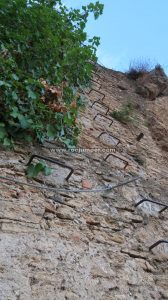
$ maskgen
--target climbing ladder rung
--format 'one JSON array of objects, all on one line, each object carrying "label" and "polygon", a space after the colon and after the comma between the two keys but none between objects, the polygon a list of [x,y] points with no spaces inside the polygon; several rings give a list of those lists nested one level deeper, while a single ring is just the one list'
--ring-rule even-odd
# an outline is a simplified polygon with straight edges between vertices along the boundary
[{"label": "climbing ladder rung", "polygon": [[54,158],[42,156],[40,155],[33,154],[30,158],[27,164],[26,164],[27,166],[30,165],[31,161],[32,162],[34,158],[38,158],[43,160],[48,161],[52,163],[56,164],[62,167],[63,168],[69,169],[70,171],[70,172],[65,179],[66,179],[67,182],[71,176],[74,172],[74,169],[72,167],[68,166],[63,162],[61,162],[58,160]]},{"label": "climbing ladder rung", "polygon": [[95,80],[93,79],[91,79],[91,82],[93,82],[97,84],[98,85],[99,85],[98,89],[102,88],[101,87],[101,84]]},{"label": "climbing ladder rung", "polygon": [[91,106],[92,109],[96,104],[98,104],[103,107],[107,110],[105,113],[106,116],[109,111],[109,107],[107,106],[102,102],[98,100],[96,100],[96,102],[95,100]]},{"label": "climbing ladder rung", "polygon": [[124,163],[125,164],[123,170],[125,170],[129,164],[128,161],[127,161],[120,157],[112,153],[108,154],[104,159],[104,161],[108,161],[106,160],[111,156],[118,159]]},{"label": "climbing ladder rung", "polygon": [[168,240],[159,240],[153,244],[149,247],[149,251],[150,251],[157,246],[162,243],[167,243],[168,245]]},{"label": "climbing ladder rung", "polygon": [[158,212],[161,213],[167,209],[168,209],[168,205],[162,203],[152,200],[145,198],[143,198],[143,199],[139,201],[139,202],[135,204],[135,207],[137,207],[141,204],[145,202],[148,202],[156,204],[160,206],[163,206],[163,208]]},{"label": "climbing ladder rung", "polygon": [[102,113],[97,113],[95,117],[94,116],[93,120],[96,120],[97,117],[100,116],[108,120],[110,120],[110,124],[109,127],[113,124],[113,120],[105,115],[101,114]]},{"label": "climbing ladder rung", "polygon": [[103,98],[102,96],[99,100],[103,101],[104,97],[105,99],[105,94],[101,92],[100,91],[93,88],[91,88],[89,92],[87,92],[88,95],[93,91],[103,96]]},{"label": "climbing ladder rung", "polygon": [[107,132],[103,131],[105,132],[101,132],[97,138],[100,139],[101,136],[106,135],[117,141],[118,142],[114,145],[116,146],[120,143],[121,143],[120,139],[112,135],[111,133]]}]

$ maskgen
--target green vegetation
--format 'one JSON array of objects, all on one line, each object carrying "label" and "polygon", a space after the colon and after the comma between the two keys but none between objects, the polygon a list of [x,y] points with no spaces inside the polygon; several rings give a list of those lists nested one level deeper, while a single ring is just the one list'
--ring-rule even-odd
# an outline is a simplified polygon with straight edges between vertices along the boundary
[{"label": "green vegetation", "polygon": [[49,167],[43,162],[38,162],[40,163],[34,164],[32,163],[27,167],[26,172],[27,177],[30,178],[36,177],[40,174],[38,173],[42,173],[46,176],[50,175],[52,173],[52,169]]},{"label": "green vegetation", "polygon": [[132,121],[133,120],[133,116],[134,108],[132,104],[130,103],[126,103],[128,104],[123,105],[121,109],[119,110],[115,110],[110,113],[111,116],[117,120],[122,123],[127,123]]},{"label": "green vegetation", "polygon": [[75,9],[68,9],[61,0],[0,0],[0,108],[0,143],[6,146],[12,146],[15,139],[23,139],[29,141],[38,141],[42,142],[46,139],[57,139],[62,141],[68,146],[76,145],[79,132],[76,122],[77,113],[84,100],[79,95],[79,91],[88,85],[90,79],[93,66],[90,62],[96,60],[96,50],[99,43],[99,37],[94,37],[88,40],[85,28],[89,14],[93,13],[96,20],[103,11],[103,5],[98,2],[83,6],[81,10]]}]

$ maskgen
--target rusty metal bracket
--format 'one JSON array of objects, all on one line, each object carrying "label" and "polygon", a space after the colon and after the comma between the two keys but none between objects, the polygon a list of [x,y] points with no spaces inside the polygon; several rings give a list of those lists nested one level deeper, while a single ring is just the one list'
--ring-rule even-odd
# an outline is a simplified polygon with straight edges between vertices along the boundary
[{"label": "rusty metal bracket", "polygon": [[102,77],[94,71],[92,71],[93,74],[98,77],[98,80]]},{"label": "rusty metal bracket", "polygon": [[94,91],[102,95],[103,97],[100,99],[99,100],[103,101],[104,97],[105,99],[105,94],[101,92],[98,90],[91,88],[89,92],[87,93],[88,95],[93,91]]},{"label": "rusty metal bracket", "polygon": [[109,119],[111,123],[110,123],[109,127],[113,124],[113,120],[105,115],[104,115],[100,113],[99,113],[92,119],[95,120],[96,119],[98,115],[99,115],[107,119],[108,121]]},{"label": "rusty metal bracket", "polygon": [[99,69],[96,65],[94,68],[96,75],[97,73],[99,70]]},{"label": "rusty metal bracket", "polygon": [[157,246],[162,243],[167,243],[168,245],[168,240],[158,240],[158,241],[149,247],[149,251],[150,251]]},{"label": "rusty metal bracket", "polygon": [[30,164],[33,160],[34,158],[38,158],[43,160],[48,161],[52,163],[56,164],[62,167],[63,168],[69,169],[70,171],[70,172],[65,179],[66,179],[67,182],[71,176],[74,172],[74,169],[72,167],[68,166],[63,162],[60,162],[59,160],[49,157],[47,157],[39,155],[33,154],[30,158],[27,164],[26,165],[26,166],[30,165]]},{"label": "rusty metal bracket", "polygon": [[121,143],[120,139],[118,139],[118,138],[114,136],[110,133],[103,131],[105,132],[100,133],[98,137],[96,138],[100,138],[102,135],[106,134],[119,141],[118,142],[116,145],[117,147],[119,143]]},{"label": "rusty metal bracket", "polygon": [[101,88],[101,84],[100,83],[93,79],[91,79],[91,81],[99,85],[98,89],[100,89]]},{"label": "rusty metal bracket", "polygon": [[[95,80],[94,79],[90,79],[90,81],[95,83],[100,86],[97,87],[98,90],[100,90],[101,86],[101,84]],[[89,94],[92,90],[94,88],[90,87],[90,91],[86,93]]]},{"label": "rusty metal bracket", "polygon": [[107,110],[105,114],[106,116],[109,111],[110,110],[108,106],[105,105],[105,104],[98,100],[96,100],[96,102],[95,100],[91,106],[92,109],[93,107],[96,103],[97,103],[106,108]]},{"label": "rusty metal bracket", "polygon": [[135,208],[136,207],[143,203],[144,202],[148,202],[153,203],[159,205],[164,207],[158,212],[161,213],[167,209],[168,209],[168,205],[161,203],[160,203],[156,201],[145,198],[143,198],[143,199],[139,201],[139,202],[135,204]]},{"label": "rusty metal bracket", "polygon": [[111,156],[112,156],[120,160],[125,163],[125,165],[123,169],[124,171],[129,164],[128,161],[125,160],[118,156],[114,154],[111,153],[107,155],[105,159],[104,157],[104,161],[108,161],[106,160]]}]

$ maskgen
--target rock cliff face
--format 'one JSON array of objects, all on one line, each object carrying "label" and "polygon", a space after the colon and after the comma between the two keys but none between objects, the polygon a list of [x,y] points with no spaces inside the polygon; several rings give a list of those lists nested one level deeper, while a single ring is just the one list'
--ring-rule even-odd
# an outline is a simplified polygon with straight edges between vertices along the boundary
[{"label": "rock cliff face", "polygon": [[[158,213],[164,206],[144,202],[136,208],[135,204],[144,198],[154,200],[168,205],[168,189],[167,185],[168,173],[168,97],[161,95],[152,101],[137,94],[137,83],[127,78],[125,74],[120,73],[97,66],[96,71],[93,76],[92,88],[86,91],[87,99],[86,108],[80,113],[79,122],[83,125],[78,148],[86,150],[79,153],[63,151],[58,151],[59,145],[46,143],[43,147],[17,144],[14,152],[1,150],[0,165],[1,175],[19,181],[57,188],[62,187],[65,191],[57,191],[38,189],[32,186],[21,185],[10,181],[0,179],[0,200],[1,204],[0,217],[0,300],[101,300],[168,299],[168,244],[162,243],[149,251],[150,246],[161,239],[168,240],[168,209]],[[38,154],[55,158],[73,168],[74,172],[67,182],[65,179],[70,170],[50,163],[54,170],[52,175],[46,177],[40,176],[35,180],[27,180],[24,172],[26,164],[31,154]],[[131,102],[134,108],[134,120],[126,125],[110,117],[110,112],[121,107],[127,102]],[[105,192],[67,192],[66,189],[85,188],[92,189],[102,186],[113,185],[127,181],[138,176],[139,180]],[[138,142],[137,137],[142,133],[143,137]]]}]

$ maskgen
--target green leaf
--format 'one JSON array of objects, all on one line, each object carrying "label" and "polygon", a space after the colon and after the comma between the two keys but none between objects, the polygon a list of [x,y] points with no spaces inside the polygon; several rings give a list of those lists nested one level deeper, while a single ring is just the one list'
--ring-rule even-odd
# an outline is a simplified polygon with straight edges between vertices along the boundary
[{"label": "green leaf", "polygon": [[25,117],[23,115],[19,114],[18,117],[18,118],[20,122],[21,128],[25,129],[29,128],[29,124],[30,126],[29,120]]},{"label": "green leaf", "polygon": [[56,135],[57,131],[54,125],[50,125],[50,123],[47,127],[47,134],[48,138],[54,138]]},{"label": "green leaf", "polygon": [[18,96],[14,90],[12,93],[12,96],[13,100],[18,100]]},{"label": "green leaf", "polygon": [[29,178],[37,177],[38,176],[40,172],[44,170],[44,165],[41,163],[37,163],[36,165],[32,164],[29,165],[26,171],[28,179]]},{"label": "green leaf", "polygon": [[44,164],[42,163],[37,163],[34,168],[34,177],[38,176],[41,171],[44,171]]},{"label": "green leaf", "polygon": [[64,128],[62,127],[61,129],[60,136],[64,136],[65,134]]},{"label": "green leaf", "polygon": [[86,25],[85,22],[81,21],[80,24],[80,28],[83,30],[84,29]]},{"label": "green leaf", "polygon": [[72,125],[74,121],[72,116],[71,115],[69,111],[66,115],[65,113],[64,119],[64,123],[70,126]]},{"label": "green leaf", "polygon": [[4,139],[7,135],[7,130],[6,132],[5,125],[2,123],[0,123],[0,140],[4,140]]},{"label": "green leaf", "polygon": [[26,171],[27,177],[30,178],[34,177],[34,166],[35,165],[31,164],[27,167]]},{"label": "green leaf", "polygon": [[32,100],[36,100],[37,96],[29,87],[27,87],[28,93],[28,97],[32,99]]},{"label": "green leaf", "polygon": [[12,143],[10,139],[8,138],[4,138],[3,143],[4,146],[7,147],[11,147],[12,145]]},{"label": "green leaf", "polygon": [[18,81],[19,79],[19,77],[15,74],[14,73],[10,76],[15,80]]},{"label": "green leaf", "polygon": [[0,86],[6,85],[5,84],[5,82],[1,80],[0,81]]},{"label": "green leaf", "polygon": [[13,118],[17,118],[19,114],[18,107],[14,106],[13,108],[12,106],[12,112],[10,114]]},{"label": "green leaf", "polygon": [[31,164],[29,165],[26,170],[27,177],[30,178],[36,177],[38,176],[40,172],[44,173],[45,176],[47,176],[51,174],[52,173],[52,169],[49,167],[43,162],[40,162],[36,164],[37,165]]},{"label": "green leaf", "polygon": [[51,175],[52,171],[52,169],[50,167],[46,166],[44,167],[44,171],[43,171],[45,175],[46,176],[47,176]]}]

